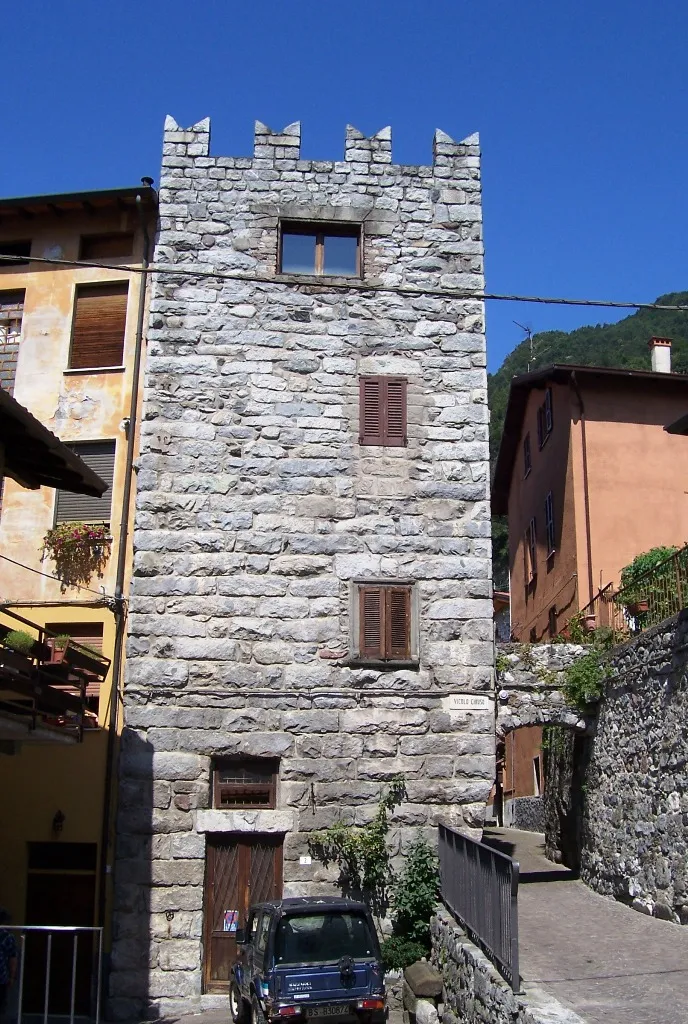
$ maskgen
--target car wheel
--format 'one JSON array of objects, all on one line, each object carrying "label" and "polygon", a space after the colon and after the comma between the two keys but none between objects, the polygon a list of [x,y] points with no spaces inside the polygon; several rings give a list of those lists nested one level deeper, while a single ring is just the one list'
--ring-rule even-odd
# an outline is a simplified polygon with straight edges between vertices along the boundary
[{"label": "car wheel", "polygon": [[256,995],[254,994],[251,1005],[251,1024],[266,1024],[265,1016]]},{"label": "car wheel", "polygon": [[249,1024],[246,1004],[241,994],[236,981],[232,981],[230,985],[229,995],[230,1013],[233,1024]]}]

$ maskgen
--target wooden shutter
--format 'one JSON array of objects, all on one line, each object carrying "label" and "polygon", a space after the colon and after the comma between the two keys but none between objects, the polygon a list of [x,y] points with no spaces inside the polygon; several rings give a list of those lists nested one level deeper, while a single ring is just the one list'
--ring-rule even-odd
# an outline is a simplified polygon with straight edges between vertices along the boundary
[{"label": "wooden shutter", "polygon": [[384,383],[385,399],[385,422],[384,444],[388,446],[404,446],[406,442],[407,398],[407,381],[402,378],[387,378]]},{"label": "wooden shutter", "polygon": [[111,515],[112,489],[116,443],[112,441],[74,443],[68,446],[104,481],[108,484],[108,488],[101,497],[78,494],[63,490],[57,490],[55,523],[76,521],[93,522],[109,522]]},{"label": "wooden shutter", "polygon": [[80,286],[76,292],[69,368],[93,368],[122,365],[123,357],[128,291],[127,281],[113,284]]},{"label": "wooden shutter", "polygon": [[359,394],[360,398],[359,409],[359,444],[364,445],[380,445],[384,443],[383,437],[384,421],[383,411],[384,397],[384,378],[376,377],[362,377],[359,381]]},{"label": "wooden shutter", "polygon": [[362,658],[382,659],[384,655],[384,641],[385,637],[384,622],[384,591],[382,587],[376,586],[361,586],[359,591],[360,634],[359,639],[359,653]]},{"label": "wooden shutter", "polygon": [[386,602],[386,657],[393,660],[397,659],[406,660],[410,657],[411,597],[410,587],[387,587],[385,592]]},{"label": "wooden shutter", "polygon": [[359,381],[360,404],[359,409],[359,441],[360,445],[401,446],[406,445],[407,407],[407,381],[403,378],[381,377],[361,377]]}]

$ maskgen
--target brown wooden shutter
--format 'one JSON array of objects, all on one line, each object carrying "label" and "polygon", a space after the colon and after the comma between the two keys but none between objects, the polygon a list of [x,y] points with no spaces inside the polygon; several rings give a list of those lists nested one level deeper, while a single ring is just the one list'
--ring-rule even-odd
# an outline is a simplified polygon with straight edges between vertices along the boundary
[{"label": "brown wooden shutter", "polygon": [[402,378],[388,378],[384,380],[385,402],[385,417],[384,444],[388,446],[402,446],[406,445],[407,409],[407,381]]},{"label": "brown wooden shutter", "polygon": [[79,286],[76,293],[69,368],[93,368],[122,365],[123,357],[128,291],[128,284],[124,282],[115,284]]},{"label": "brown wooden shutter", "polygon": [[405,660],[410,657],[411,597],[410,587],[388,587],[385,594],[387,607],[386,622],[386,657],[393,660],[398,659]]},{"label": "brown wooden shutter", "polygon": [[361,657],[380,659],[384,656],[384,639],[385,635],[384,622],[384,589],[376,586],[361,586],[359,591],[360,632],[359,645],[359,653]]},{"label": "brown wooden shutter", "polygon": [[385,442],[383,436],[384,422],[383,410],[384,406],[384,378],[376,377],[361,377],[359,381],[359,444],[364,445],[381,445]]}]

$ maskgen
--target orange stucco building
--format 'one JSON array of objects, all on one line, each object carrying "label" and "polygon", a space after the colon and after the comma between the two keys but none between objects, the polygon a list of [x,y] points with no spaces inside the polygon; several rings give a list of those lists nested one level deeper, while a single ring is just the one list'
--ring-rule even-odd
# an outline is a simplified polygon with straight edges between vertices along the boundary
[{"label": "orange stucco building", "polygon": [[688,376],[668,372],[669,339],[652,339],[653,365],[663,370],[641,371],[566,365],[555,365],[513,378],[493,486],[493,513],[508,516],[512,637],[521,641],[540,641],[556,634],[575,612],[589,603],[602,586],[618,583],[621,570],[638,554],[658,545],[683,545],[688,539],[688,444],[683,436],[668,434],[663,428],[684,414],[688,405]]}]

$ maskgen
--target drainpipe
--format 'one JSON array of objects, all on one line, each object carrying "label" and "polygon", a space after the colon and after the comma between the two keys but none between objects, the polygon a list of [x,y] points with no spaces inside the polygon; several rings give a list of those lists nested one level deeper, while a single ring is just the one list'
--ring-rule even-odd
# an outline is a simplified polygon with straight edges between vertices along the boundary
[{"label": "drainpipe", "polygon": [[594,595],[594,585],[592,559],[590,509],[587,452],[586,429],[585,409],[577,379],[576,372],[572,370],[570,379],[580,407],[581,430],[583,473],[585,520],[586,542],[588,570],[588,584],[589,590],[588,603],[592,602]]},{"label": "drainpipe", "polygon": [[[140,287],[127,440],[127,451],[118,548],[115,591],[112,609],[115,619],[115,640],[113,656],[111,696],[107,727],[108,731],[101,834],[98,903],[98,924],[104,927],[107,886],[107,879],[111,872],[109,843],[113,810],[113,787],[116,774],[117,750],[117,730],[123,656],[126,633],[126,604],[124,596],[124,585],[129,535],[129,523],[138,410],[139,383],[143,344],[143,336],[150,253],[150,241],[141,194],[136,196],[136,207],[144,242],[140,278]],[[152,192],[152,178],[142,178],[146,191]]]}]

